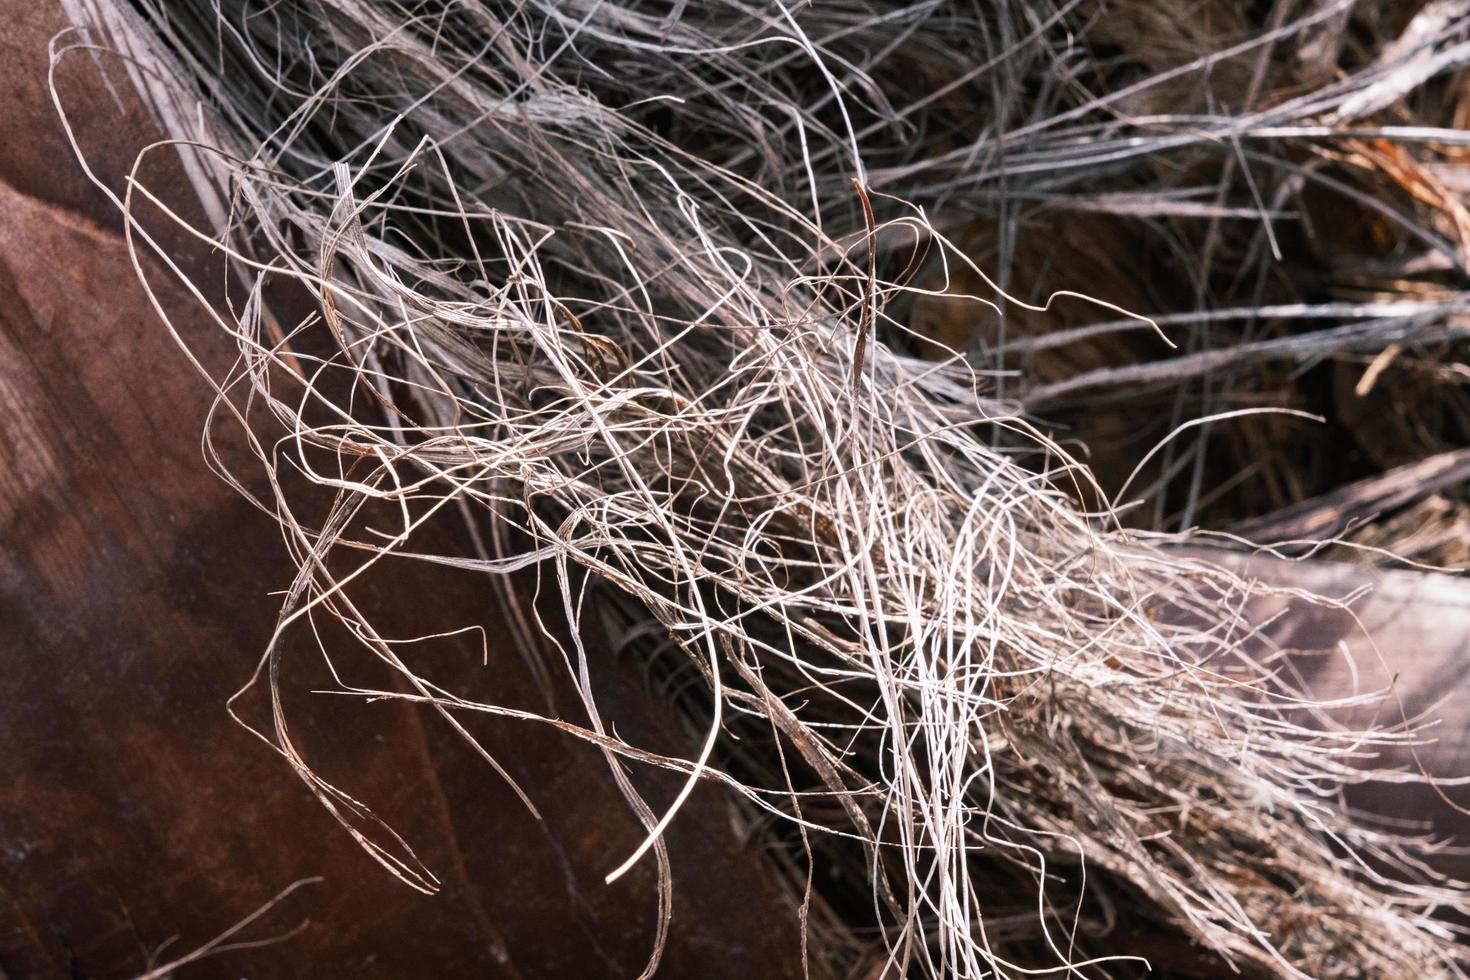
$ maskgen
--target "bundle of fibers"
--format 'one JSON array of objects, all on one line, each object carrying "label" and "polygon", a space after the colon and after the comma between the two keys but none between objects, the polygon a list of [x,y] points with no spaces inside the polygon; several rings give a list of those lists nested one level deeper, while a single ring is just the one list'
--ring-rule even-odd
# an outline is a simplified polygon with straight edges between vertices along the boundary
[{"label": "bundle of fibers", "polygon": [[[649,835],[634,853],[608,856],[610,879],[642,860],[659,863],[663,914],[651,974],[668,924],[669,859],[660,838],[698,780],[719,781],[772,844],[808,931],[813,975],[979,977],[1135,975],[1182,940],[1213,957],[1203,975],[1461,976],[1465,957],[1442,913],[1464,904],[1459,890],[1424,871],[1417,844],[1351,821],[1338,800],[1345,782],[1416,777],[1370,771],[1374,750],[1417,737],[1406,723],[1353,731],[1293,686],[1278,661],[1253,657],[1239,609],[1260,587],[1170,547],[1177,539],[1128,531],[1088,470],[995,393],[1003,380],[973,358],[914,356],[906,317],[916,298],[943,294],[974,309],[1040,309],[996,285],[946,233],[972,213],[961,186],[1067,188],[1073,166],[1314,119],[1337,99],[1370,99],[1383,78],[1367,68],[1248,119],[1137,121],[1120,111],[1121,95],[1089,91],[1085,28],[1109,14],[1097,3],[828,2],[797,7],[736,2],[186,0],[87,5],[72,8],[84,30],[55,49],[116,50],[195,179],[206,219],[195,226],[132,178],[118,196],[134,246],[169,260],[155,229],[170,222],[215,243],[228,262],[233,301],[209,309],[240,350],[217,404],[248,431],[271,492],[259,503],[279,521],[299,568],[257,678],[272,690],[273,718],[260,731],[368,852],[412,886],[433,891],[434,875],[362,802],[314,773],[276,690],[285,633],[319,615],[348,623],[359,651],[402,675],[404,691],[354,686],[346,652],[331,652],[342,693],[416,701],[474,741],[465,719],[484,712],[552,726],[597,745]],[[565,672],[582,699],[574,715],[471,700],[413,664],[351,596],[353,579],[394,555],[449,564],[484,578],[489,604],[512,573],[533,569],[561,598],[570,640],[526,621],[553,651],[539,669]],[[598,666],[579,638],[605,628],[679,683],[698,736],[683,759],[625,743],[599,712]],[[682,790],[655,809],[629,773],[644,765],[678,772]],[[453,514],[464,547],[424,552],[420,530]],[[267,298],[292,285],[313,298],[311,313],[291,321]],[[1351,5],[1321,4],[1275,33],[1312,30]],[[985,288],[958,298],[950,286],[962,273]],[[937,285],[916,282],[919,267],[945,270]],[[1133,87],[1183,78],[1172,69]]]}]

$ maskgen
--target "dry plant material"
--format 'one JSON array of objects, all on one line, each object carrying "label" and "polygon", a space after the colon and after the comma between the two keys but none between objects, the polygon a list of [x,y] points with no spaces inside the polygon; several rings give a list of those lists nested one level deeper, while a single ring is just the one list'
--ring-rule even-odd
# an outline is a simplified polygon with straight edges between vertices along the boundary
[{"label": "dry plant material", "polygon": [[[1152,964],[1180,975],[1460,976],[1465,956],[1438,912],[1463,906],[1463,893],[1423,871],[1414,844],[1352,822],[1336,799],[1343,783],[1369,779],[1373,748],[1413,738],[1405,726],[1347,731],[1276,676],[1242,654],[1240,610],[1260,587],[1123,527],[1087,468],[1023,416],[1008,394],[1037,409],[1254,366],[1458,335],[1464,300],[1263,304],[1246,288],[1230,304],[1145,319],[1095,298],[1086,335],[1188,328],[1171,357],[1030,384],[980,357],[918,357],[908,317],[918,301],[943,294],[973,314],[1081,303],[1062,270],[1023,284],[985,269],[950,239],[982,219],[1007,270],[1017,223],[1033,205],[1195,224],[1190,253],[1216,276],[1245,275],[1276,246],[1273,229],[1300,180],[1234,197],[1264,160],[1306,181],[1313,147],[1459,63],[1449,40],[1423,42],[1410,80],[1373,60],[1287,93],[1258,63],[1342,36],[1353,2],[1282,4],[1257,34],[1232,4],[1204,5],[1235,26],[1202,45],[1213,21],[1169,15],[1180,43],[1131,59],[1113,19],[1152,1],[753,5],[730,2],[190,2],[74,3],[87,32],[58,39],[57,54],[104,43],[117,49],[189,165],[241,300],[218,318],[240,349],[218,404],[250,431],[273,493],[265,499],[300,567],[253,685],[269,687],[274,712],[258,729],[369,853],[412,886],[433,891],[434,875],[362,802],[314,773],[277,690],[283,635],[319,616],[338,616],[411,693],[356,686],[349,652],[331,652],[343,694],[419,701],[473,742],[464,719],[485,712],[553,726],[598,746],[649,836],[633,854],[609,855],[609,878],[646,859],[673,875],[660,835],[699,779],[723,782],[780,855],[809,922],[813,973],[921,977],[1128,976]],[[356,570],[394,555],[448,563],[485,576],[488,602],[507,572],[535,566],[574,626],[603,620],[673,683],[699,734],[682,759],[629,744],[601,720],[596,666],[573,634],[543,665],[568,674],[582,698],[574,715],[475,701],[444,687],[378,630],[351,592]],[[261,297],[285,280],[316,296],[316,312],[278,331]],[[450,513],[465,517],[463,553],[420,554],[415,531]],[[673,769],[684,788],[655,809],[627,776],[631,763]],[[1308,333],[1236,333],[1234,346],[1202,342],[1216,325],[1329,321]],[[139,212],[159,202],[132,181],[119,198],[136,248],[153,247]],[[1249,256],[1198,225],[1241,221],[1253,230]],[[1218,74],[1249,95],[1230,105],[1207,98]],[[1424,244],[1460,258],[1456,243],[1424,231]],[[1135,165],[1179,183],[1138,182]],[[1056,342],[1042,332],[992,345]],[[534,650],[538,623],[514,640]]]}]

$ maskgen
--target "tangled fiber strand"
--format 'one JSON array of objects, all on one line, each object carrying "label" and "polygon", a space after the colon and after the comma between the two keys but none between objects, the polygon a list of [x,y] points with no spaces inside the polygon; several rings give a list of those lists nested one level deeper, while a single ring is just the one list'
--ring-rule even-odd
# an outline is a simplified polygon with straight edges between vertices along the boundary
[{"label": "tangled fiber strand", "polygon": [[[740,3],[177,3],[76,9],[120,51],[198,179],[210,227],[189,229],[219,246],[246,298],[218,318],[240,349],[217,403],[249,430],[298,571],[260,670],[272,690],[273,722],[260,730],[368,852],[411,885],[431,892],[435,877],[365,805],[317,775],[292,737],[277,687],[286,629],[329,613],[405,679],[411,694],[358,686],[334,663],[343,692],[423,702],[473,742],[461,719],[483,711],[551,725],[598,745],[649,836],[609,877],[650,856],[661,868],[661,940],[668,926],[670,864],[660,836],[699,779],[728,784],[751,820],[804,843],[814,901],[814,969],[924,976],[1129,975],[1155,948],[1109,931],[1117,900],[1146,903],[1157,933],[1188,937],[1239,970],[1279,976],[1461,976],[1463,955],[1437,912],[1463,904],[1459,891],[1423,873],[1412,845],[1346,819],[1336,796],[1380,747],[1413,740],[1409,727],[1348,731],[1282,679],[1274,665],[1251,658],[1241,607],[1260,587],[1124,529],[1090,471],[1024,418],[981,359],[918,357],[909,314],[926,298],[1040,313],[1064,293],[1028,303],[990,280],[951,234],[972,214],[1036,195],[1079,195],[1139,157],[1309,138],[1328,118],[1350,125],[1404,88],[1398,67],[1371,64],[1270,107],[1231,114],[1137,117],[1137,96],[1334,23],[1351,4],[1321,4],[1259,36],[1100,94],[1088,90],[1082,28],[1111,16],[1089,2],[752,7]],[[350,597],[352,579],[393,554],[504,576],[531,565],[556,582],[572,632],[543,669],[565,669],[581,697],[584,722],[468,699],[413,670]],[[595,666],[579,642],[589,594],[613,598],[630,647],[667,663],[646,623],[697,677],[687,704],[702,733],[688,759],[657,755],[620,740],[600,717]],[[663,767],[686,777],[672,804],[655,811],[625,774],[627,760]],[[417,531],[446,513],[466,516],[464,552],[421,554]],[[283,330],[263,297],[282,281],[315,295],[318,311]],[[164,205],[134,179],[120,198],[136,246],[157,248],[137,213]],[[1459,62],[1461,49],[1433,43],[1411,84]],[[1093,300],[1100,322],[1153,324]]]}]

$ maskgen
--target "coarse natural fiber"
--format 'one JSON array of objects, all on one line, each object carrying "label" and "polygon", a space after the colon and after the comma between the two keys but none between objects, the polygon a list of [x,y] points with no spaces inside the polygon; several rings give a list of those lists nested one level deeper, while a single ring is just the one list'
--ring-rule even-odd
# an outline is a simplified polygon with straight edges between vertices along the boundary
[{"label": "coarse natural fiber", "polygon": [[[598,746],[649,836],[635,853],[608,855],[611,877],[644,859],[660,862],[666,929],[669,866],[660,835],[699,779],[723,782],[787,871],[815,975],[978,977],[1131,975],[1174,940],[1199,943],[1218,970],[1299,977],[1461,976],[1465,956],[1442,912],[1464,906],[1463,891],[1423,870],[1415,845],[1351,820],[1338,799],[1343,784],[1368,779],[1375,748],[1416,738],[1385,700],[1382,728],[1350,731],[1293,687],[1279,663],[1251,657],[1239,608],[1262,587],[1169,548],[1176,538],[1126,529],[1117,509],[1130,487],[1108,488],[1026,414],[1119,384],[1184,378],[1248,362],[1316,357],[1425,331],[1462,336],[1464,297],[1283,308],[1265,316],[1335,323],[1316,332],[1215,349],[1185,339],[1173,360],[1040,380],[1004,360],[1009,345],[1056,343],[1039,334],[954,339],[919,323],[933,310],[973,323],[1003,311],[1025,323],[1050,307],[1089,310],[1092,333],[1168,349],[1161,333],[1237,315],[1205,303],[1156,322],[1072,291],[1065,268],[994,280],[974,256],[1016,251],[1010,220],[1029,205],[1144,213],[1159,221],[1248,222],[1265,262],[1284,198],[1239,205],[1226,192],[1260,163],[1306,172],[1303,152],[1353,139],[1470,143],[1461,133],[1402,131],[1371,120],[1409,93],[1470,61],[1466,4],[1438,3],[1442,29],[1264,102],[1263,52],[1325,45],[1349,26],[1355,2],[1277,3],[1261,31],[1208,37],[1199,18],[1169,19],[1181,48],[1128,56],[1115,37],[1164,13],[1152,2],[824,3],[802,6],[647,0],[73,2],[82,31],[57,39],[57,59],[78,48],[117,50],[190,169],[240,301],[215,313],[240,350],[218,403],[247,429],[274,494],[260,503],[279,520],[299,568],[258,676],[273,689],[274,721],[261,732],[372,856],[416,888],[434,890],[434,874],[362,803],[314,773],[275,690],[286,631],[318,615],[339,617],[414,693],[359,688],[334,650],[344,693],[420,701],[473,741],[464,719],[484,711],[552,725]],[[408,661],[350,595],[357,570],[399,554],[482,573],[491,603],[509,572],[533,567],[561,592],[572,640],[539,668],[567,672],[583,700],[577,719],[466,699]],[[579,642],[582,627],[606,629],[669,681],[702,734],[684,759],[623,742],[599,714],[597,668]],[[132,179],[118,198],[137,248],[156,247],[140,214],[185,222]],[[628,764],[666,767],[688,777],[670,806],[651,807],[628,776]],[[421,554],[416,530],[451,513],[465,518],[462,552]],[[317,297],[311,316],[283,324],[265,295],[289,281]],[[1201,78],[1230,75],[1237,104],[1197,105]],[[1423,233],[1434,254],[1462,253],[1436,232]],[[1158,173],[1197,167],[1160,191]]]}]

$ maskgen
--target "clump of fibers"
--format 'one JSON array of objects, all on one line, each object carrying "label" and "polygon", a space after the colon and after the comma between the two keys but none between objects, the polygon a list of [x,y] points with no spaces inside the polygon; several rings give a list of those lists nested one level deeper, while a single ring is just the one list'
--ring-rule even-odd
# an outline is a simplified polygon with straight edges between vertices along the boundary
[{"label": "clump of fibers", "polygon": [[[86,6],[76,18],[119,50],[197,178],[209,225],[246,300],[218,317],[240,350],[219,402],[251,430],[275,495],[263,504],[278,517],[300,566],[261,671],[273,683],[286,630],[309,613],[337,615],[449,725],[480,711],[556,725],[599,746],[649,835],[637,852],[608,856],[610,877],[645,859],[660,862],[666,923],[668,862],[659,838],[698,779],[720,780],[789,849],[793,896],[810,914],[813,970],[924,977],[1104,976],[1137,974],[1157,945],[1109,926],[1121,901],[1146,907],[1151,935],[1197,943],[1221,968],[1281,976],[1460,976],[1464,956],[1436,912],[1463,898],[1419,869],[1411,844],[1351,821],[1335,797],[1377,747],[1413,738],[1404,726],[1345,731],[1250,655],[1238,610],[1259,587],[1124,527],[1086,466],[1031,423],[983,360],[915,355],[908,310],[961,278],[985,284],[962,305],[1028,309],[949,238],[981,173],[988,201],[1019,186],[1064,194],[1115,151],[1125,157],[1321,115],[1307,98],[1248,117],[1156,123],[1138,146],[1116,136],[1118,98],[1086,94],[1073,27],[1092,5],[1076,3],[748,5],[736,2],[189,2]],[[569,672],[586,717],[574,722],[465,698],[412,670],[350,599],[341,554],[443,561],[484,576],[488,603],[506,573],[533,566],[562,592],[572,640],[544,668]],[[633,649],[693,673],[689,710],[701,733],[687,758],[660,757],[622,741],[600,718],[597,685],[575,626],[593,623],[591,593]],[[266,737],[375,858],[414,887],[434,889],[433,873],[361,803],[314,773],[278,699]],[[625,775],[625,765],[666,766],[687,778],[673,805],[653,810]],[[446,513],[460,513],[475,533],[456,554],[419,553],[416,531]],[[279,324],[262,296],[291,279],[317,299],[310,316]],[[1318,92],[1354,106],[1393,80],[1371,70]],[[133,181],[118,201],[131,216],[156,202]],[[396,527],[363,526],[368,505],[390,504]],[[1279,28],[1311,32],[1341,3]],[[136,247],[154,246],[143,223],[129,222]],[[1136,84],[1166,85],[1183,73],[1169,68]],[[1154,325],[1098,303],[1099,317]]]}]

